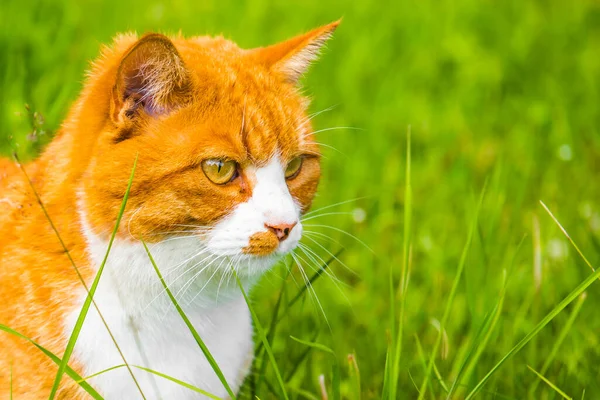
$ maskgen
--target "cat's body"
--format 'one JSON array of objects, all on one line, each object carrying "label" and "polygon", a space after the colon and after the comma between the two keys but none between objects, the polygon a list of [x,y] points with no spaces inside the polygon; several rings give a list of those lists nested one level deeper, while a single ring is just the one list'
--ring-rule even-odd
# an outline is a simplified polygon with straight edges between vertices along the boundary
[{"label": "cat's body", "polygon": [[[59,239],[22,170],[14,162],[0,161],[0,323],[16,330],[61,357],[87,293],[80,279],[89,287],[102,264],[136,156],[138,161],[128,204],[88,314],[69,364],[83,377],[127,362],[161,372],[221,397],[228,395],[163,289],[140,240],[144,239],[170,288],[216,360],[232,390],[237,391],[249,369],[253,350],[251,317],[230,270],[234,269],[248,289],[279,257],[293,249],[301,236],[300,214],[309,208],[319,179],[318,153],[305,112],[305,102],[297,93],[294,83],[335,27],[335,23],[278,45],[246,52],[225,39],[198,38],[188,39],[150,35],[139,39],[134,35],[121,36],[96,64],[81,95],[58,134],[39,159],[24,167],[63,243]],[[8,396],[12,372],[12,391],[16,399],[38,399],[48,396],[58,367],[30,342],[0,331],[0,396]],[[204,397],[170,381],[132,367],[137,383],[123,366],[88,380],[106,399],[137,399],[141,390],[148,399],[188,399]],[[65,374],[58,396],[63,399],[86,397],[77,384]]]}]

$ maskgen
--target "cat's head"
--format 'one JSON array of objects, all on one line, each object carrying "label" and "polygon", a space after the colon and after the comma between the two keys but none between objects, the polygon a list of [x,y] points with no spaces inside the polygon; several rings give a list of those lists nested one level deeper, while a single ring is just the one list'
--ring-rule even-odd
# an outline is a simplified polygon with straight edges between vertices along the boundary
[{"label": "cat's head", "polygon": [[299,93],[298,81],[337,26],[336,22],[284,42],[263,48],[245,50],[222,38],[170,38],[157,34],[121,37],[109,59],[103,61],[97,88],[87,92],[87,97],[101,96],[100,90],[108,91],[105,109],[88,111],[105,114],[100,136],[96,139],[84,177],[80,201],[86,222],[95,234],[108,238],[118,212],[136,155],[138,160],[132,187],[119,235],[122,240],[143,240],[155,243],[168,240],[175,236],[193,236],[204,249],[217,256],[260,261],[259,265],[270,265],[272,260],[296,247],[302,233],[301,215],[311,206],[320,177],[320,155],[306,110],[308,101]]}]

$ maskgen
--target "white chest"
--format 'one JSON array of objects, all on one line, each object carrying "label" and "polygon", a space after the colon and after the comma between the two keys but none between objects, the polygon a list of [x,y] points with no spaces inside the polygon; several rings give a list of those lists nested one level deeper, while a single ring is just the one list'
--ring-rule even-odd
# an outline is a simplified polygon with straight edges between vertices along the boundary
[{"label": "white chest", "polygon": [[[94,298],[112,334],[128,364],[146,367],[192,385],[220,397],[226,397],[227,393],[178,313],[160,287],[160,283],[145,253],[136,245],[122,245],[116,244],[113,248]],[[249,369],[253,348],[251,316],[239,289],[235,293],[231,280],[225,283],[217,278],[210,280],[210,274],[199,275],[185,291],[180,304],[215,359],[233,390],[237,391]],[[84,367],[83,375],[88,376],[125,363],[93,305],[86,318],[74,351],[74,358]],[[119,367],[90,379],[90,383],[108,400],[141,399],[140,391],[126,367]],[[166,379],[132,367],[132,371],[146,399],[197,399],[206,397]],[[172,266],[181,263],[181,259],[189,258],[185,251],[171,254],[163,249],[158,249],[158,260]],[[86,295],[83,287],[80,291],[81,301],[65,319],[65,337],[70,335]],[[174,293],[193,276],[193,271],[199,270],[197,265],[188,277],[177,278],[167,267],[163,273],[172,277],[166,281],[172,284]]]}]

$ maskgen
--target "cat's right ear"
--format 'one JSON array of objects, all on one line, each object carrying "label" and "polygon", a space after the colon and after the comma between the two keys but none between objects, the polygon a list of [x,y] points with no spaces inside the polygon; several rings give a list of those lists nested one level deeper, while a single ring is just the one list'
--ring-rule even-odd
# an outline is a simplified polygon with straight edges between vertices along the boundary
[{"label": "cat's right ear", "polygon": [[120,125],[127,124],[142,112],[150,116],[165,114],[187,103],[191,98],[191,88],[190,76],[175,46],[166,36],[159,34],[147,34],[134,44],[123,57],[120,63],[112,93],[111,110],[111,118],[115,124]]}]

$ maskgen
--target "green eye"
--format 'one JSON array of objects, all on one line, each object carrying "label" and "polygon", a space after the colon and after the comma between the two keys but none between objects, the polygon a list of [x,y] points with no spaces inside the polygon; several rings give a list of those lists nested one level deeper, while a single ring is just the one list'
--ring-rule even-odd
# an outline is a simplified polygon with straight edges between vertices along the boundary
[{"label": "green eye", "polygon": [[296,177],[301,169],[303,157],[296,157],[289,162],[286,168],[285,175],[286,179],[292,179]]},{"label": "green eye", "polygon": [[235,161],[218,159],[208,159],[203,161],[201,165],[204,172],[208,179],[214,183],[219,185],[227,183],[233,180],[237,175],[237,164]]}]

